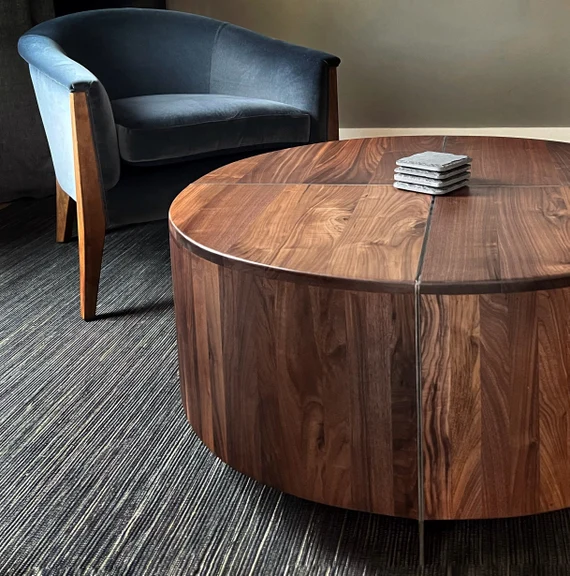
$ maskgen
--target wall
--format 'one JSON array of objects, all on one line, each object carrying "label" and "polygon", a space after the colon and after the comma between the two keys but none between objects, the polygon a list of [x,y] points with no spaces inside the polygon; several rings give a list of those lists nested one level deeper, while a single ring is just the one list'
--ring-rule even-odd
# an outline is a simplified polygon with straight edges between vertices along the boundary
[{"label": "wall", "polygon": [[170,8],[203,14],[238,24],[271,36],[332,52],[344,59],[339,74],[341,125],[345,127],[399,127],[570,126],[570,1],[562,0],[440,0],[433,2],[415,0],[167,0]]}]

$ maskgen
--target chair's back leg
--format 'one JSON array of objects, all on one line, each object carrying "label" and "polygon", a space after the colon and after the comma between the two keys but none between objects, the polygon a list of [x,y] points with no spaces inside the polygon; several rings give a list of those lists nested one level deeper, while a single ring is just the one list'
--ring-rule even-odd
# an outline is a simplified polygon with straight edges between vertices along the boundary
[{"label": "chair's back leg", "polygon": [[329,100],[328,105],[328,118],[327,133],[329,141],[335,140],[339,140],[339,122],[338,99],[337,68],[334,67],[329,68],[328,91],[328,96]]},{"label": "chair's back leg", "polygon": [[105,234],[105,216],[103,202],[103,193],[87,98],[86,92],[71,93],[71,106],[74,152],[79,250],[80,285],[80,310],[82,318],[86,320],[92,320],[95,316]]},{"label": "chair's back leg", "polygon": [[73,230],[73,225],[76,218],[76,203],[60,186],[56,180],[56,242],[68,242],[71,238]]}]

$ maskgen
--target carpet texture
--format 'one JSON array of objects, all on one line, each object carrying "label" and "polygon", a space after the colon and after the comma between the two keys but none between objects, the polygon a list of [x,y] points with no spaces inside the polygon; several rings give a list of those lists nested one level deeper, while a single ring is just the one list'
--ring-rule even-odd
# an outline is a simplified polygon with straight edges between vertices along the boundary
[{"label": "carpet texture", "polygon": [[324,575],[329,576],[439,574],[486,575],[567,574],[570,554],[570,513],[566,511],[525,518],[493,521],[426,523],[426,566],[418,568],[418,536],[415,522],[341,510],[296,499],[247,479],[218,460],[201,444],[185,420],[180,400],[166,222],[127,228],[107,235],[100,292],[99,320],[87,324],[79,318],[77,244],[55,245],[53,200],[18,202],[0,211],[0,575],[91,575]]}]

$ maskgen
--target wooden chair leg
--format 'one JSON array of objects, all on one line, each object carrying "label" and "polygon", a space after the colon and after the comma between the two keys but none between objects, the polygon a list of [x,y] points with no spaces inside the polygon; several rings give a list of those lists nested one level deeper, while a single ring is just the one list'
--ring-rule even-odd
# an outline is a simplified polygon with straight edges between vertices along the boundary
[{"label": "wooden chair leg", "polygon": [[97,154],[95,148],[87,98],[87,94],[83,92],[71,93],[72,127],[73,131],[78,231],[79,245],[80,293],[80,312],[83,320],[90,320],[95,317],[104,243],[106,223],[103,202],[103,190],[99,173]]},{"label": "wooden chair leg", "polygon": [[76,203],[60,186],[56,181],[56,242],[63,243],[68,242],[71,238],[76,215]]},{"label": "wooden chair leg", "polygon": [[78,219],[80,291],[80,311],[81,317],[85,320],[95,319],[98,291],[103,253],[105,234],[105,228],[94,224],[91,220],[91,216],[86,216],[84,212]]},{"label": "wooden chair leg", "polygon": [[328,90],[329,94],[328,113],[328,120],[327,133],[329,141],[335,140],[339,140],[339,120],[338,101],[337,68],[332,66],[329,70],[329,83]]}]

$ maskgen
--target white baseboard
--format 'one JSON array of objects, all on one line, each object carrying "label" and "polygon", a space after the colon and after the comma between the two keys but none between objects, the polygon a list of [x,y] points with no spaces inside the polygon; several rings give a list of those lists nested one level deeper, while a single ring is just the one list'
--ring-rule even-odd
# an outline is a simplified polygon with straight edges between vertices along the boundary
[{"label": "white baseboard", "polygon": [[475,128],[441,128],[436,127],[432,128],[340,128],[340,138],[344,139],[378,137],[412,135],[462,135],[485,136],[496,136],[540,139],[570,142],[570,127],[497,127]]}]

